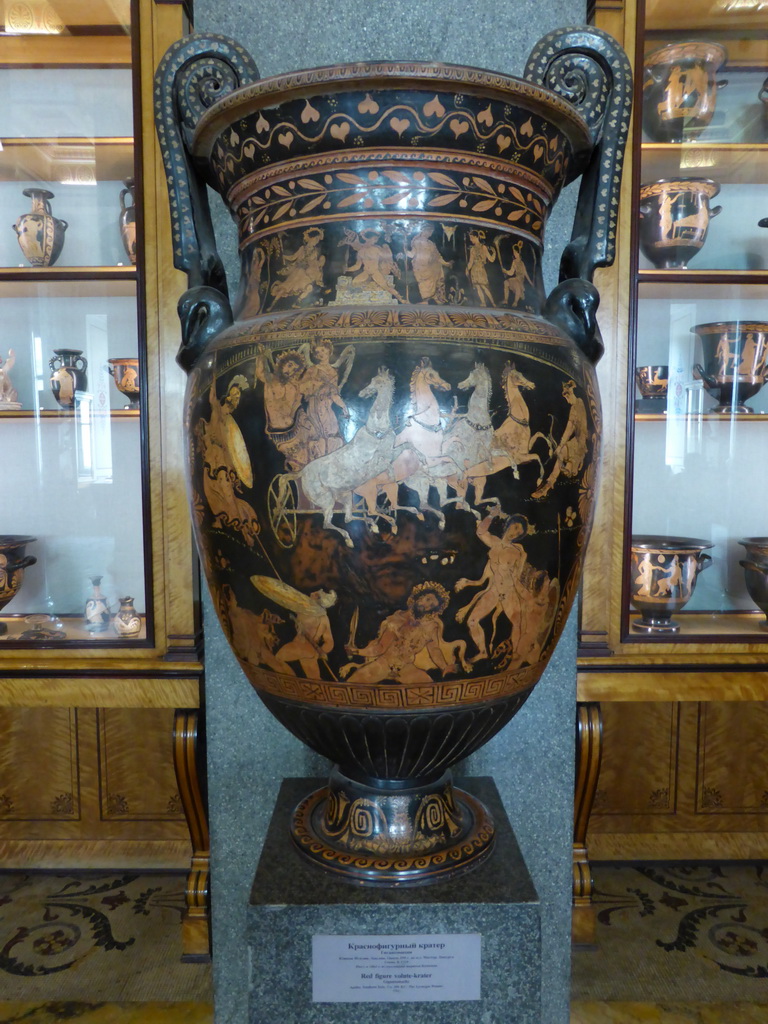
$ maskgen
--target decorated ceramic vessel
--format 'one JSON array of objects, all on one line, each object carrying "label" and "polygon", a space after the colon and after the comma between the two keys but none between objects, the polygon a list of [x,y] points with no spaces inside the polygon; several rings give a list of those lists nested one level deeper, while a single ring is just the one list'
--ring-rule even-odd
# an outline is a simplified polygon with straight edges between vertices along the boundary
[{"label": "decorated ceramic vessel", "polygon": [[138,358],[134,357],[121,357],[108,359],[108,370],[121,394],[130,401],[126,408],[133,409],[139,409],[140,390]]},{"label": "decorated ceramic vessel", "polygon": [[129,638],[137,637],[141,631],[141,620],[134,606],[134,598],[130,596],[119,598],[119,608],[112,621],[112,626],[115,633],[119,636]]},{"label": "decorated ceramic vessel", "polygon": [[[23,535],[0,535],[0,612],[9,603],[18,592],[24,579],[24,570],[35,564],[37,560],[35,556],[25,554],[26,546],[35,541],[35,537]],[[0,621],[0,635],[7,633],[7,626]]]},{"label": "decorated ceramic vessel", "polygon": [[678,633],[681,626],[671,618],[684,607],[692,596],[698,574],[711,563],[711,557],[704,552],[714,545],[706,541],[692,538],[646,535],[633,537],[630,552],[630,604],[641,613],[641,618],[632,622],[632,629],[645,634],[662,636]]},{"label": "decorated ceramic vessel", "polygon": [[768,567],[768,537],[752,537],[744,538],[738,541],[739,544],[745,547],[747,558],[756,564],[763,566]]},{"label": "decorated ceramic vessel", "polygon": [[83,617],[85,628],[92,633],[99,633],[104,631],[108,628],[110,620],[110,609],[101,589],[102,575],[90,575],[91,591],[85,602]]},{"label": "decorated ceramic vessel", "polygon": [[710,207],[709,201],[719,193],[720,185],[707,179],[677,178],[660,180],[642,185],[639,193],[640,247],[643,254],[657,269],[686,269],[689,261],[698,253],[706,240],[710,219],[721,212],[721,206]]},{"label": "decorated ceramic vessel", "polygon": [[668,390],[669,374],[669,365],[649,365],[635,367],[635,381],[643,399],[655,399],[666,398]]},{"label": "decorated ceramic vessel", "polygon": [[55,264],[62,250],[66,230],[68,226],[67,222],[53,216],[50,201],[55,195],[46,189],[24,189],[22,194],[32,200],[30,212],[21,215],[13,226],[20,246],[25,257],[32,267],[47,267]]},{"label": "decorated ceramic vessel", "polygon": [[729,321],[695,325],[691,330],[701,340],[704,364],[695,364],[694,371],[702,380],[706,389],[720,402],[713,412],[727,414],[746,414],[754,411],[744,403],[762,388],[766,377],[768,353],[768,323],[759,321]]},{"label": "decorated ceramic vessel", "polygon": [[48,361],[52,374],[50,381],[52,393],[58,404],[64,409],[70,411],[75,407],[77,392],[87,391],[87,359],[82,355],[82,350],[70,349],[59,349],[54,351],[54,356]]},{"label": "decorated ceramic vessel", "polygon": [[749,596],[766,617],[766,621],[762,623],[763,629],[768,629],[768,537],[750,537],[737,541],[745,547],[746,558],[739,563],[744,570],[745,578],[745,583]]},{"label": "decorated ceramic vessel", "polygon": [[[119,198],[121,210],[119,217],[119,228],[124,249],[132,264],[136,265],[136,215],[134,185],[134,178],[127,178],[124,182],[125,187],[121,190]],[[125,200],[130,198],[130,204]]]},{"label": "decorated ceramic vessel", "polygon": [[715,111],[718,89],[727,84],[725,80],[717,80],[716,75],[727,59],[726,49],[713,41],[691,41],[666,45],[648,54],[644,61],[643,100],[642,111],[643,127],[651,142],[679,143],[697,138],[711,122]]},{"label": "decorated ceramic vessel", "polygon": [[[189,373],[187,404],[190,497],[201,556],[219,618],[245,673],[268,708],[301,740],[336,763],[327,788],[308,796],[293,816],[293,840],[308,858],[349,879],[393,885],[436,880],[481,862],[493,846],[494,826],[484,806],[451,786],[449,767],[495,734],[520,708],[548,662],[576,591],[596,485],[600,412],[594,365],[601,351],[592,270],[612,260],[618,180],[628,116],[630,77],[626,59],[611,38],[591,30],[567,30],[542,39],[529,60],[524,79],[458,66],[393,62],[320,68],[259,81],[248,54],[222,37],[192,38],[170,48],[157,73],[158,129],[171,186],[177,266],[187,271],[190,287],[180,301],[183,342],[178,359]],[[542,283],[543,227],[561,187],[584,175],[573,237],[562,258],[560,284],[547,296]],[[203,178],[225,196],[238,227],[242,277],[230,305],[208,218]]]}]

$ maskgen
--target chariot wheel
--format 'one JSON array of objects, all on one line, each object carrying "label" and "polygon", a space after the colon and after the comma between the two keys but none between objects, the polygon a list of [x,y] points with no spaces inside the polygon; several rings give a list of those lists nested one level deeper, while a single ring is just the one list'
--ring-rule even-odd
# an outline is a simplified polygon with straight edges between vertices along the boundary
[{"label": "chariot wheel", "polygon": [[268,514],[271,527],[278,544],[288,550],[294,546],[297,534],[297,490],[295,481],[291,480],[281,486],[282,475],[278,474],[270,483],[267,496]]}]

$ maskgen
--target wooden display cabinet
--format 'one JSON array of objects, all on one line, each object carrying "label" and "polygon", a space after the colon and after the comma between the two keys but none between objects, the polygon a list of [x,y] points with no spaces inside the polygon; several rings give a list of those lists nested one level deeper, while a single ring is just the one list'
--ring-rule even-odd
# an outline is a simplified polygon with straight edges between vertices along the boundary
[{"label": "wooden display cabinet", "polygon": [[[183,931],[185,957],[207,957],[207,827],[195,752],[202,673],[196,575],[183,479],[182,408],[184,378],[174,359],[179,333],[175,304],[184,283],[172,268],[167,193],[152,120],[153,71],[168,45],[185,33],[188,20],[184,3],[139,0],[30,0],[5,6],[0,61],[6,100],[0,113],[0,204],[6,229],[0,237],[0,295],[4,307],[0,404],[5,499],[0,520],[0,586],[15,591],[0,612],[0,859],[6,868],[188,867],[188,908]],[[131,358],[140,398],[118,390],[108,360]],[[26,555],[35,559],[18,588],[17,554],[6,538],[27,535]],[[133,206],[136,229],[135,260],[121,234],[121,210]],[[120,632],[119,604],[130,595],[134,609]],[[57,227],[33,196],[41,191]]]},{"label": "wooden display cabinet", "polygon": [[[757,222],[768,213],[768,108],[763,100],[768,61],[765,14],[751,1],[696,0],[682,8],[657,0],[598,0],[591,19],[622,42],[634,63],[636,80],[632,159],[624,179],[618,260],[598,281],[606,356],[598,368],[604,405],[602,487],[584,576],[578,673],[577,778],[574,848],[574,937],[588,942],[592,936],[590,859],[726,859],[768,856],[768,792],[765,781],[768,722],[768,636],[766,618],[746,588],[749,571],[756,591],[764,574],[739,565],[747,556],[740,539],[768,535],[768,473],[763,455],[768,441],[768,387],[763,387],[767,362],[758,327],[768,319],[768,234]],[[709,125],[696,124],[693,109],[697,101],[686,58],[693,40],[725,47],[725,64],[715,71],[715,110]],[[681,209],[687,179],[714,181],[719,188],[705,239],[684,265],[672,243],[684,236],[701,240],[701,210]],[[640,246],[640,188],[675,181],[664,223],[659,213],[655,250]],[[701,539],[712,562],[705,571],[672,548],[648,556],[647,545],[632,563],[633,536]],[[644,82],[649,53],[678,43],[668,60],[674,103]],[[651,598],[667,612],[673,595],[688,599],[672,616],[680,630],[644,629],[639,611]],[[634,382],[636,366],[667,366],[668,387],[662,398],[643,398]],[[705,352],[694,326],[716,322],[747,325],[739,335],[730,327],[716,352]],[[679,139],[663,119],[688,105]],[[656,126],[643,125],[643,101],[657,109]],[[749,359],[756,388],[742,386]],[[657,254],[667,242],[672,266]]]}]

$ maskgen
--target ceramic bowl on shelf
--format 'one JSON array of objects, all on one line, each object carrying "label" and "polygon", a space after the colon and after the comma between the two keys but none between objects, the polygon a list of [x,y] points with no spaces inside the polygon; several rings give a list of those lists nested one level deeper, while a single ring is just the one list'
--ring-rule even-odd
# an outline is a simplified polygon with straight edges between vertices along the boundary
[{"label": "ceramic bowl on shelf", "polygon": [[661,636],[676,634],[681,627],[673,621],[672,615],[681,610],[692,597],[698,574],[713,561],[705,551],[713,546],[710,542],[695,538],[653,535],[638,535],[632,537],[630,553],[630,603],[642,616],[631,624],[635,632]]},{"label": "ceramic bowl on shelf", "polygon": [[746,557],[751,561],[768,568],[768,536],[752,537],[743,538],[737,542],[746,548]]},{"label": "ceramic bowl on shelf", "polygon": [[701,341],[705,364],[694,364],[694,373],[703,381],[705,388],[720,402],[713,412],[728,414],[747,414],[755,411],[743,403],[761,390],[766,378],[766,362],[768,355],[768,322],[754,321],[726,321],[695,325],[691,330]]},{"label": "ceramic bowl on shelf", "polygon": [[643,399],[658,399],[667,397],[669,370],[668,365],[648,365],[635,367],[635,381]]},{"label": "ceramic bowl on shelf", "polygon": [[[0,535],[0,611],[10,602],[20,589],[24,576],[24,570],[28,567],[35,564],[37,560],[35,556],[25,554],[26,546],[35,541],[35,537],[24,535]],[[8,631],[4,623],[0,623],[0,636]]]},{"label": "ceramic bowl on shelf", "polygon": [[746,548],[746,558],[739,563],[745,572],[745,582],[747,591],[750,597],[757,606],[766,616],[766,620],[763,624],[763,629],[768,629],[768,537],[748,537],[737,542]]},{"label": "ceramic bowl on shelf", "polygon": [[639,244],[643,254],[658,270],[687,269],[688,263],[702,248],[706,240],[710,220],[721,212],[721,206],[710,207],[710,202],[720,191],[720,185],[710,179],[679,177],[659,180],[641,185],[639,197]]},{"label": "ceramic bowl on shelf", "polygon": [[717,73],[727,60],[727,52],[723,46],[710,41],[690,41],[666,45],[649,53],[644,59],[643,104],[643,128],[651,142],[679,143],[697,138],[710,123],[715,112],[717,93],[728,82],[716,79]]}]

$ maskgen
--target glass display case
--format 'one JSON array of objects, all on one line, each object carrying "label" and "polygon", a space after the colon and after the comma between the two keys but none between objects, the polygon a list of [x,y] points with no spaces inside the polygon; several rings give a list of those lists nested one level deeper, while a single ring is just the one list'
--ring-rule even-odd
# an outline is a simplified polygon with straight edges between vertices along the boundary
[{"label": "glass display case", "polygon": [[176,302],[183,280],[173,269],[167,194],[152,119],[153,71],[168,46],[188,30],[189,12],[182,0],[10,0],[0,4],[0,239],[0,424],[3,494],[0,504],[0,848],[8,868],[190,867],[182,934],[185,958],[207,957],[207,827],[195,755],[202,672],[197,580],[183,477],[182,399],[186,379],[173,358],[180,342]]},{"label": "glass display case", "polygon": [[153,630],[148,572],[148,457],[142,385],[146,378],[139,293],[143,263],[134,202],[138,152],[132,66],[135,37],[131,3],[7,3],[0,49],[6,100],[0,107],[0,206],[5,212],[6,229],[0,236],[0,293],[4,327],[0,350],[0,412],[7,496],[0,531],[0,560],[6,579],[0,590],[0,640],[3,646],[146,644]]},{"label": "glass display case", "polygon": [[623,180],[616,264],[597,279],[602,301],[599,316],[607,351],[598,368],[603,407],[602,479],[596,521],[586,558],[582,591],[578,669],[577,775],[574,841],[574,935],[587,942],[593,935],[589,860],[768,857],[768,801],[765,784],[768,719],[768,473],[763,455],[768,444],[768,105],[768,37],[764,4],[755,0],[693,0],[683,7],[658,0],[595,0],[592,20],[621,41],[633,61],[636,80],[631,159]]},{"label": "glass display case", "polygon": [[627,478],[629,548],[625,555],[626,638],[658,644],[712,639],[719,643],[766,643],[768,516],[768,473],[760,454],[768,440],[768,391],[765,386],[768,352],[768,233],[761,223],[768,209],[768,38],[756,3],[708,0],[682,12],[660,3],[648,3],[641,12],[638,75],[642,89],[636,121],[640,136],[634,248],[637,258],[633,289],[631,404]]}]

